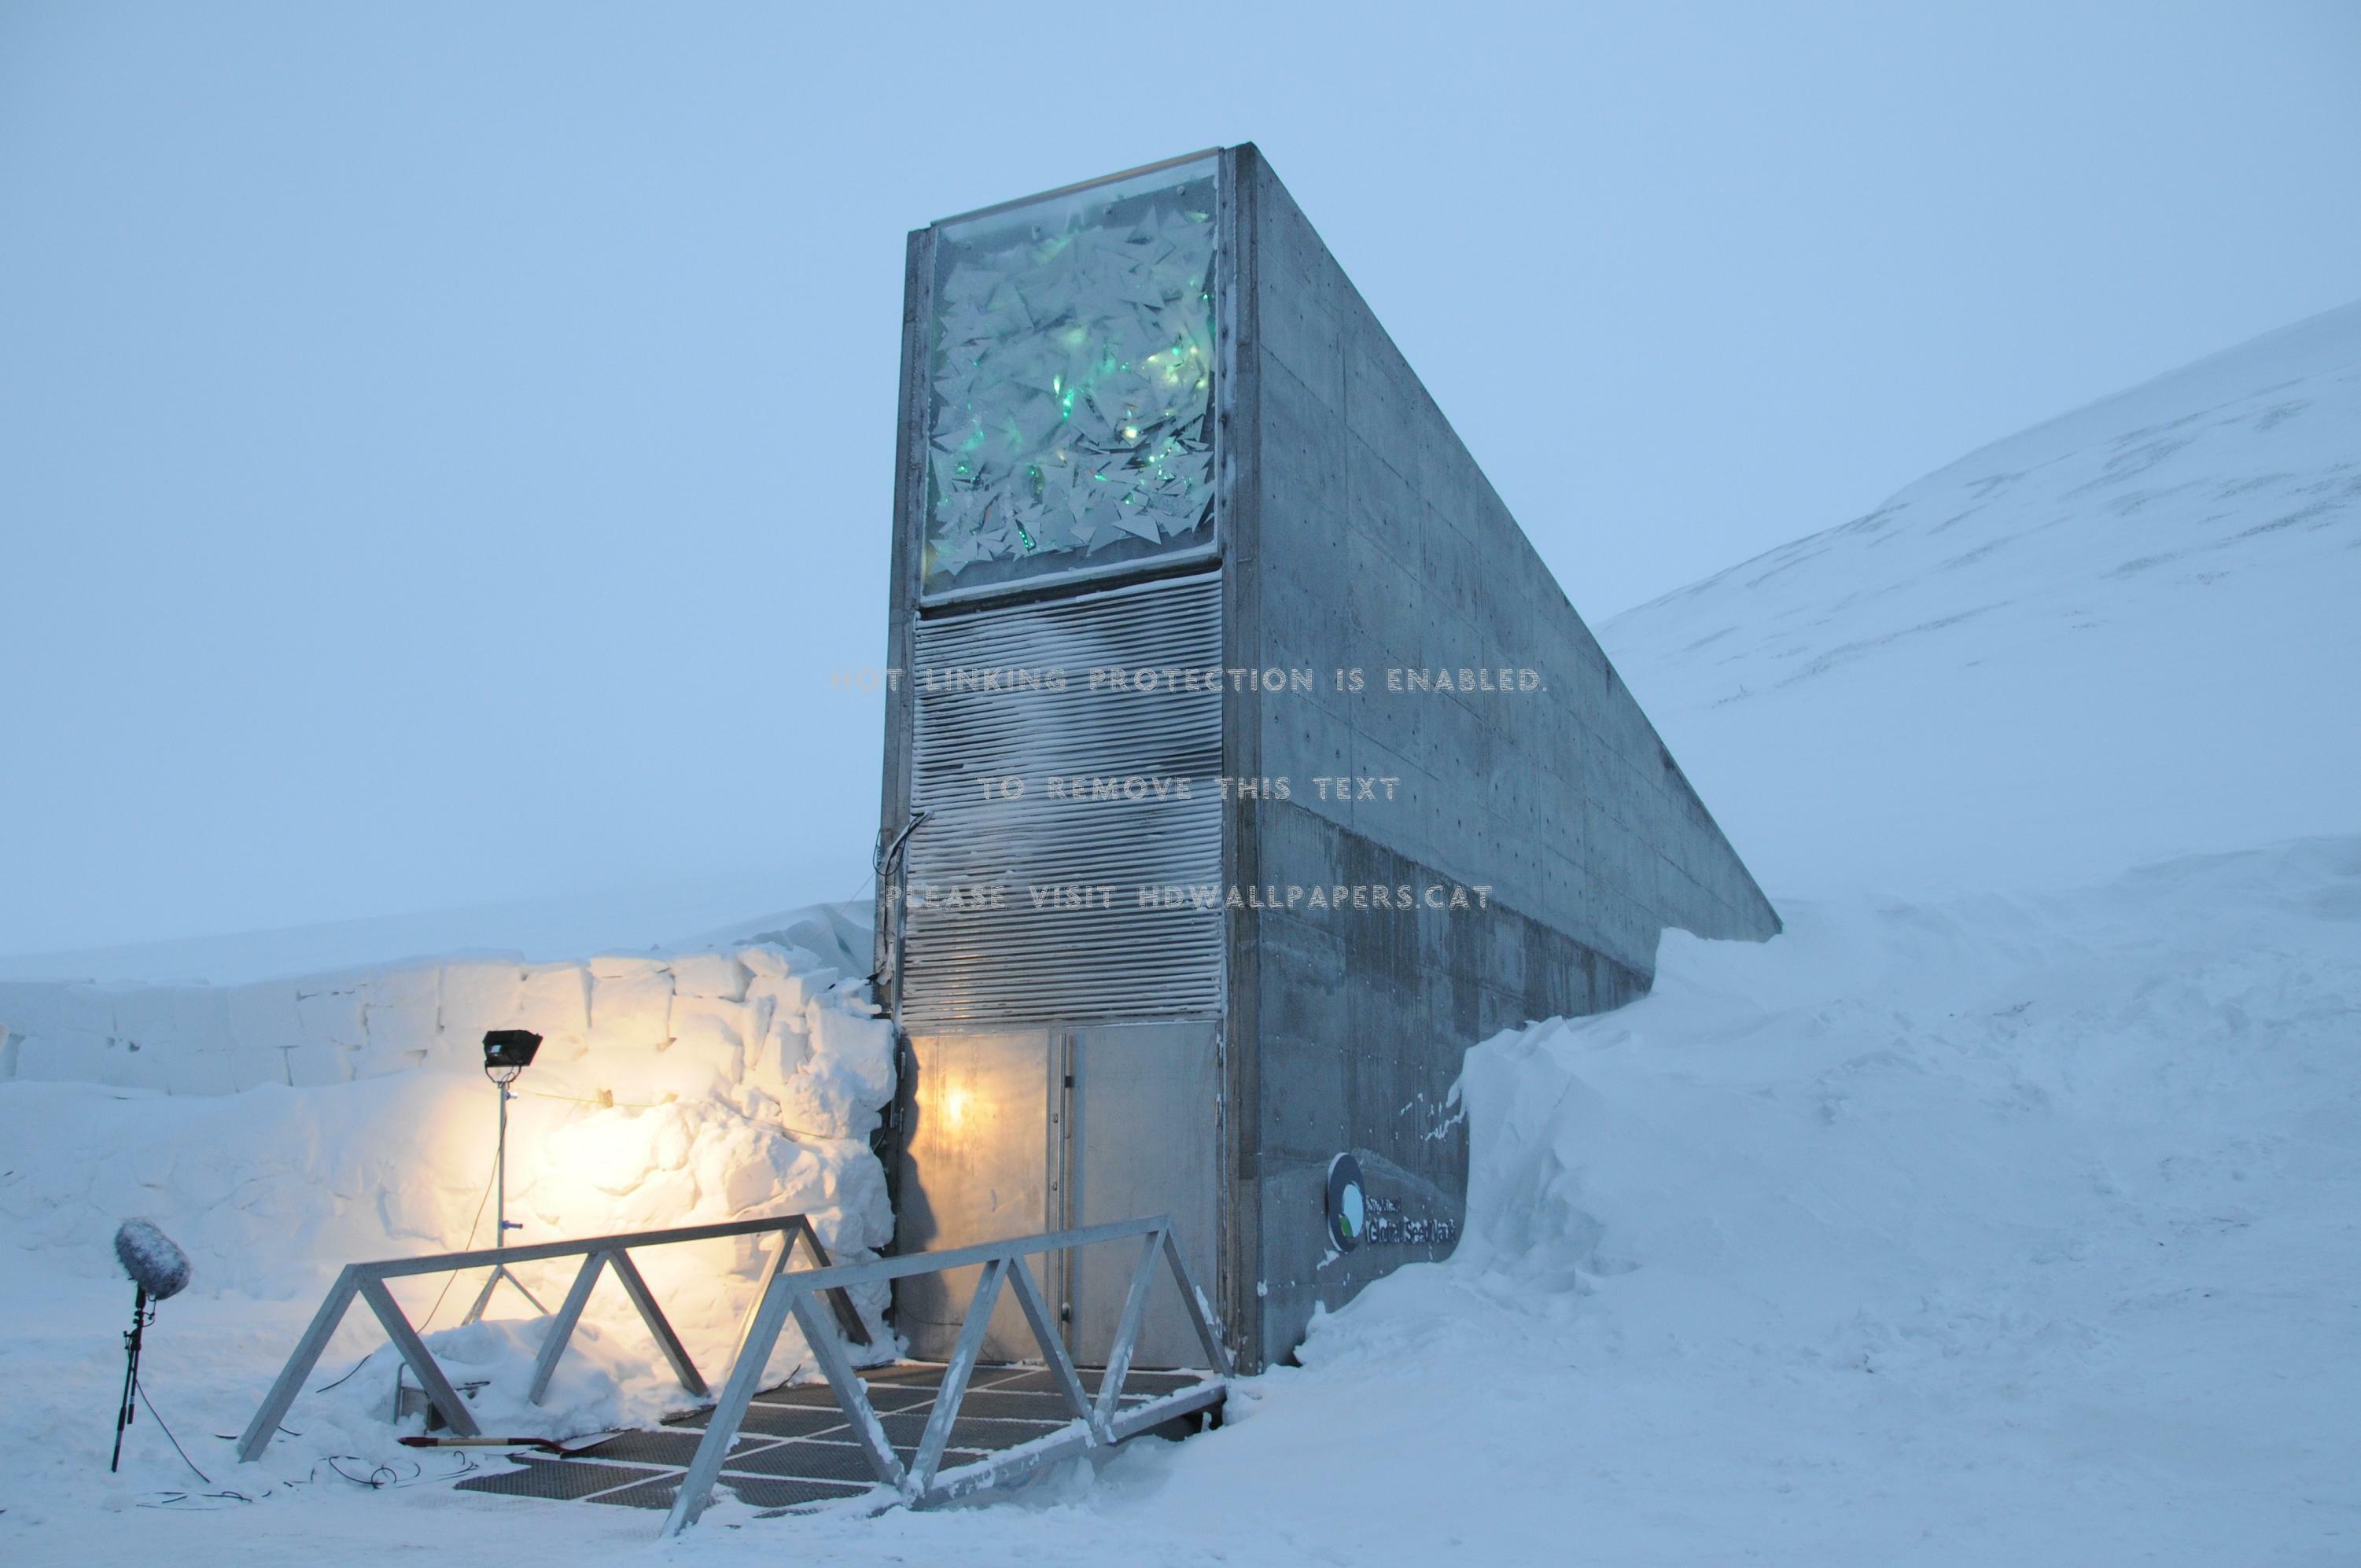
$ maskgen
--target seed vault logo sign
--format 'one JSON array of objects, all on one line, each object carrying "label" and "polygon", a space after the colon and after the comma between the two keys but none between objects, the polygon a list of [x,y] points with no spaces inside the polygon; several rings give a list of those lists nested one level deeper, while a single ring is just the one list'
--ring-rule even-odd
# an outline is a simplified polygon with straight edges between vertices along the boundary
[{"label": "seed vault logo sign", "polygon": [[1366,1201],[1359,1165],[1350,1153],[1339,1153],[1330,1163],[1327,1183],[1327,1217],[1331,1245],[1339,1252],[1352,1252],[1361,1244],[1366,1225]]},{"label": "seed vault logo sign", "polygon": [[1328,1169],[1326,1212],[1330,1245],[1338,1253],[1350,1253],[1364,1245],[1449,1245],[1457,1238],[1455,1220],[1409,1213],[1398,1200],[1367,1194],[1358,1162],[1349,1152],[1334,1156]]}]

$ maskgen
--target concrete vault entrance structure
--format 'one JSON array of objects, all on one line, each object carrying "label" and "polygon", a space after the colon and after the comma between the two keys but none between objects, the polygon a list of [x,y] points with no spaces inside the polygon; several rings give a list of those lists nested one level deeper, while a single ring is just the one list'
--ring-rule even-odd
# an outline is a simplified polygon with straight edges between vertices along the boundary
[{"label": "concrete vault entrance structure", "polygon": [[[1474,461],[1256,148],[1241,145],[939,222],[910,236],[904,327],[878,936],[883,992],[906,1044],[891,1134],[901,1248],[937,1248],[1167,1212],[1244,1368],[1284,1358],[1312,1314],[1400,1264],[1447,1255],[1463,1223],[1468,1149],[1449,1094],[1466,1047],[1522,1020],[1611,1009],[1647,990],[1661,931],[1766,939],[1779,919]],[[1104,1356],[1132,1259],[1082,1255],[1037,1277],[1081,1361]],[[942,1355],[957,1334],[973,1272],[905,1282],[895,1312],[917,1355]],[[1148,1320],[1139,1365],[1186,1365],[1195,1346],[1177,1310]],[[1030,1339],[1007,1302],[993,1339],[1020,1355]],[[1359,1212],[1340,1177],[1358,1168]]]}]

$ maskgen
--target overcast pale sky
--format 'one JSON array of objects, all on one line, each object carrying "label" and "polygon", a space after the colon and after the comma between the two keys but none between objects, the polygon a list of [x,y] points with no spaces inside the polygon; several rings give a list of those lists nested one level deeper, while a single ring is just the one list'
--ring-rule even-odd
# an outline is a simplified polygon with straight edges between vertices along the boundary
[{"label": "overcast pale sky", "polygon": [[1843,5],[950,7],[0,3],[0,951],[17,953],[642,886],[729,880],[779,905],[857,891],[875,823],[880,707],[829,689],[829,671],[881,660],[903,233],[937,216],[1208,145],[1257,141],[1406,352],[1574,598],[1593,621],[1782,541],[1847,520],[1926,470],[2044,416],[2361,293],[2361,6],[2343,3]]}]

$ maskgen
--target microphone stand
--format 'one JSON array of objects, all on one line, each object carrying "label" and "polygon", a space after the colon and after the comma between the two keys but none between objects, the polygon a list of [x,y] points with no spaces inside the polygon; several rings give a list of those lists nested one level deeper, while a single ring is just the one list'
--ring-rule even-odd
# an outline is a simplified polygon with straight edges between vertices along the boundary
[{"label": "microphone stand", "polygon": [[118,1473],[124,1431],[134,1419],[137,1387],[138,1364],[142,1349],[144,1328],[153,1322],[155,1317],[144,1286],[136,1286],[133,1326],[123,1335],[127,1354],[126,1376],[119,1409],[113,1457],[110,1464],[110,1473]]}]

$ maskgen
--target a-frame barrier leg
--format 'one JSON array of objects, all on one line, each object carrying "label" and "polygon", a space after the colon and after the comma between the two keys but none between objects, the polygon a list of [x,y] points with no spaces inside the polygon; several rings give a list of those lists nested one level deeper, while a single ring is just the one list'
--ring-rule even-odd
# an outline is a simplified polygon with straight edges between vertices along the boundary
[{"label": "a-frame barrier leg", "polygon": [[1129,1286],[1116,1333],[1090,1421],[1101,1442],[1111,1444],[1116,1441],[1113,1430],[1113,1421],[1134,1354],[1159,1252],[1170,1227],[1160,1227],[1147,1233]]},{"label": "a-frame barrier leg", "polygon": [[702,1515],[725,1458],[735,1443],[745,1415],[797,1292],[775,1272],[763,1290],[739,1344],[730,1376],[714,1405],[708,1411],[705,1433],[685,1474],[662,1531],[666,1536],[677,1535]]},{"label": "a-frame barrier leg", "polygon": [[250,1462],[260,1457],[358,1292],[353,1267],[343,1268],[251,1421],[241,1435],[236,1452],[240,1462]]},{"label": "a-frame barrier leg", "polygon": [[922,1497],[931,1486],[985,1338],[1004,1279],[1012,1266],[1021,1269],[1026,1266],[1021,1258],[1012,1263],[1005,1259],[994,1259],[983,1265],[956,1345],[938,1389],[931,1413],[908,1474],[907,1494],[914,1499]]},{"label": "a-frame barrier leg", "polygon": [[[848,1343],[867,1347],[872,1342],[868,1329],[852,1302],[848,1291],[841,1288],[833,1288],[826,1292],[840,1330]],[[815,1268],[826,1268],[831,1266],[830,1256],[807,1217],[799,1216],[799,1231],[790,1234],[781,1262],[783,1268],[798,1233],[815,1260]]]},{"label": "a-frame barrier leg", "polygon": [[371,1277],[361,1281],[358,1291],[373,1310],[390,1339],[453,1431],[465,1438],[482,1435],[465,1402],[456,1393],[381,1279]]},{"label": "a-frame barrier leg", "polygon": [[538,1405],[542,1401],[557,1365],[609,1255],[603,1250],[588,1254],[541,1344],[528,1392],[528,1402]]},{"label": "a-frame barrier leg", "polygon": [[609,1255],[615,1275],[640,1314],[683,1388],[695,1398],[704,1398],[708,1392],[708,1387],[626,1250],[618,1249]]},{"label": "a-frame barrier leg", "polygon": [[1224,1379],[1234,1376],[1235,1368],[1206,1299],[1191,1276],[1173,1233],[1169,1229],[1163,1233],[1162,1249],[1183,1302],[1184,1309],[1207,1359],[1208,1369]]},{"label": "a-frame barrier leg", "polygon": [[808,1290],[794,1291],[792,1308],[798,1324],[829,1382],[858,1442],[882,1484],[906,1492],[906,1474],[866,1395],[866,1387],[851,1365],[834,1322],[822,1313]]},{"label": "a-frame barrier leg", "polygon": [[1056,1388],[1061,1394],[1074,1418],[1088,1420],[1092,1407],[1069,1352],[1030,1269],[1028,1258],[1020,1257],[1013,1261],[1008,1272],[1008,1282],[1020,1305],[1038,1343]]}]

